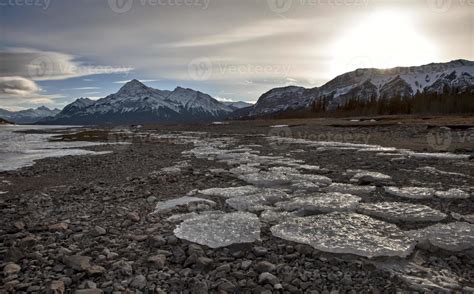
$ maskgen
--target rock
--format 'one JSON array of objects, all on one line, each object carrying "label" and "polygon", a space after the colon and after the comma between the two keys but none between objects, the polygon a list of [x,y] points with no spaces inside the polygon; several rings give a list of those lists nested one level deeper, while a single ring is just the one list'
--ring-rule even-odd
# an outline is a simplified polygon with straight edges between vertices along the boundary
[{"label": "rock", "polygon": [[149,241],[151,246],[154,247],[158,248],[163,246],[166,245],[167,241],[162,236],[156,235],[151,237],[150,241]]},{"label": "rock", "polygon": [[266,255],[268,251],[266,248],[262,247],[259,247],[257,246],[253,248],[253,253],[258,257],[262,257],[266,256]]},{"label": "rock", "polygon": [[91,258],[86,256],[83,256],[75,255],[73,256],[67,256],[63,258],[63,263],[68,266],[78,271],[85,271],[92,267],[91,266],[90,262]]},{"label": "rock", "polygon": [[241,265],[241,269],[246,270],[248,270],[252,264],[252,261],[250,260],[244,260],[246,261],[242,261]]},{"label": "rock", "polygon": [[259,274],[259,278],[258,280],[259,284],[269,284],[273,286],[274,286],[280,283],[279,282],[278,278],[270,273],[266,272]]},{"label": "rock", "polygon": [[141,290],[145,288],[147,285],[147,279],[142,275],[137,275],[132,281],[130,284],[131,287],[137,289]]},{"label": "rock", "polygon": [[212,259],[205,257],[199,257],[196,261],[196,269],[201,270],[209,270],[212,268],[213,264],[214,261]]},{"label": "rock", "polygon": [[65,285],[63,281],[61,280],[54,280],[56,281],[52,281],[47,291],[48,294],[64,294],[65,292]]},{"label": "rock", "polygon": [[20,230],[20,231],[24,229],[26,227],[25,223],[21,221],[16,221],[18,222],[14,222],[13,226],[18,230]]},{"label": "rock", "polygon": [[104,273],[106,271],[104,267],[96,265],[93,265],[87,269],[86,272],[90,275],[95,275]]},{"label": "rock", "polygon": [[77,290],[73,293],[78,294],[102,294],[103,292],[102,290],[98,289],[84,289],[80,290]]},{"label": "rock", "polygon": [[125,261],[121,260],[113,264],[113,268],[123,275],[127,276],[131,276],[133,272],[133,269],[130,262]]},{"label": "rock", "polygon": [[54,224],[49,226],[48,229],[51,231],[66,231],[68,229],[69,225],[66,223],[62,222],[60,223]]},{"label": "rock", "polygon": [[262,261],[257,263],[256,268],[257,272],[261,273],[266,272],[271,272],[275,270],[276,266],[273,264],[267,261]]},{"label": "rock", "polygon": [[156,255],[148,258],[147,261],[155,265],[158,269],[163,269],[166,264],[166,256],[162,255]]},{"label": "rock", "polygon": [[204,251],[201,246],[200,246],[196,244],[190,244],[188,248],[188,255],[193,255],[193,254],[199,257],[202,256],[204,256]]},{"label": "rock", "polygon": [[233,293],[236,287],[233,283],[225,279],[221,279],[219,282],[218,287],[217,287],[219,291],[223,291],[229,293]]},{"label": "rock", "polygon": [[3,271],[4,271],[5,274],[8,275],[17,273],[21,271],[21,266],[18,266],[20,265],[14,263],[10,263],[5,266]]},{"label": "rock", "polygon": [[101,236],[106,234],[106,230],[103,228],[99,226],[95,226],[92,232],[93,234],[93,235],[97,236]]},{"label": "rock", "polygon": [[226,264],[222,265],[216,268],[216,272],[230,272],[231,268],[231,265],[229,264]]},{"label": "rock", "polygon": [[136,212],[131,212],[128,214],[128,218],[132,221],[134,222],[138,222],[140,221],[140,217],[138,213]]},{"label": "rock", "polygon": [[151,204],[153,204],[157,201],[157,197],[153,196],[149,196],[147,199],[147,202]]}]

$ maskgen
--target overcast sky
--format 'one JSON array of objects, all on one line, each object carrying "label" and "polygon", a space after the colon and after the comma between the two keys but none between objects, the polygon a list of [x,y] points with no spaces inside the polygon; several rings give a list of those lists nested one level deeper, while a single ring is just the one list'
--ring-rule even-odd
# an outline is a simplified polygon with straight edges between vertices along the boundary
[{"label": "overcast sky", "polygon": [[0,0],[0,108],[19,109],[43,105],[60,108],[80,97],[101,98],[118,90],[125,81],[135,78],[150,86],[161,89],[173,89],[177,86],[194,88],[223,100],[256,101],[262,93],[272,88],[293,84],[309,87],[320,86],[337,75],[361,67],[382,67],[417,65],[461,59],[474,60],[474,0],[409,0],[403,1],[347,0],[72,0]]}]

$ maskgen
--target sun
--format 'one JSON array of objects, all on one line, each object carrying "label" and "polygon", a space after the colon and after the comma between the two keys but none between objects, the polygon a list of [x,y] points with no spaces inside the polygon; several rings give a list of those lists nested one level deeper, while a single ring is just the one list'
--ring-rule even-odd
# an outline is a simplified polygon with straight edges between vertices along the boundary
[{"label": "sun", "polygon": [[428,38],[418,31],[414,21],[410,13],[406,12],[392,11],[378,11],[360,20],[343,30],[336,39],[336,40],[329,45],[328,53],[332,60],[330,69],[332,76],[337,75],[360,68],[389,68],[397,66],[404,66],[419,65],[435,61],[437,56],[436,47]]}]

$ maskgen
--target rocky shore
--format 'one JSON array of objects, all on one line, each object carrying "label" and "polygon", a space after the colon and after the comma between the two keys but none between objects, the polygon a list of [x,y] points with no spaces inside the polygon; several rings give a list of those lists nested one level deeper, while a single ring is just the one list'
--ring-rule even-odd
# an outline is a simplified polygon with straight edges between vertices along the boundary
[{"label": "rocky shore", "polygon": [[[13,293],[345,293],[375,292],[394,293],[414,291],[474,292],[474,247],[461,243],[474,240],[472,224],[474,211],[474,181],[472,128],[450,128],[449,154],[440,153],[447,141],[432,141],[430,136],[447,133],[446,126],[429,127],[419,123],[405,125],[393,124],[368,127],[351,122],[349,126],[313,125],[290,122],[277,126],[270,122],[232,123],[228,124],[136,128],[89,129],[58,137],[59,140],[82,140],[114,143],[85,148],[94,151],[114,151],[108,154],[93,156],[71,156],[39,160],[31,167],[0,173],[0,265],[3,272],[0,292]],[[315,217],[315,224],[338,209],[326,203],[322,212],[321,203],[306,197],[341,191],[342,187],[358,198],[353,206],[340,213],[367,215],[376,222],[383,222],[406,234],[407,256],[364,256],[352,250],[351,236],[339,242],[351,252],[332,252],[331,244],[324,247],[315,240],[307,242],[287,230],[293,218]],[[189,241],[189,233],[175,234],[177,230],[200,215],[203,224],[208,220],[206,213],[229,214],[238,211],[256,216],[260,236],[253,242],[213,246]],[[273,189],[271,194],[286,193],[285,201],[253,197],[254,193],[245,193],[244,201],[257,201],[241,207],[240,196],[223,197],[218,193],[202,192],[214,188],[244,187],[249,185],[258,189]],[[436,243],[427,236],[420,237],[424,229],[453,223],[466,224],[458,240],[448,233]],[[404,203],[407,213],[381,214],[378,203]],[[200,198],[205,202],[159,208],[164,202],[185,196]],[[408,211],[416,205],[426,207],[415,216],[428,213],[427,218],[407,218]],[[427,189],[429,197],[418,197],[421,192],[402,188],[419,187]],[[289,216],[284,231],[274,225],[285,222],[282,215]],[[314,141],[338,141],[345,144],[313,144]],[[266,218],[272,213],[278,213],[276,219]],[[454,189],[465,193],[445,194]],[[389,187],[399,187],[396,195]],[[361,192],[359,187],[374,187]],[[358,228],[352,228],[356,240]],[[388,177],[377,177],[374,172]]]}]

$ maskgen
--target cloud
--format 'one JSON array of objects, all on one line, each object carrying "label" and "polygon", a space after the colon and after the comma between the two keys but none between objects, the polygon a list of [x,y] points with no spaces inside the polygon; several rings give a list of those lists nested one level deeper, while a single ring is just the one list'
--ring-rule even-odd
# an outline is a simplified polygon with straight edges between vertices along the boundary
[{"label": "cloud", "polygon": [[306,20],[278,19],[276,20],[266,20],[244,25],[222,33],[199,37],[188,40],[160,45],[157,47],[193,47],[208,46],[225,45],[234,43],[245,42],[267,37],[275,36],[304,31],[309,28],[310,22]]},{"label": "cloud", "polygon": [[[138,80],[143,83],[152,82],[156,82],[161,80],[153,79],[141,79],[143,80]],[[112,83],[119,84],[125,84],[131,81],[129,80],[124,80],[120,81],[116,81]]]},{"label": "cloud", "polygon": [[0,76],[21,76],[35,81],[56,80],[61,80],[78,77],[101,74],[128,73],[134,69],[131,67],[118,67],[89,64],[79,60],[77,56],[63,53],[48,51],[43,51],[27,48],[11,48],[6,50],[0,51],[0,64],[2,64],[0,71]]},{"label": "cloud", "polygon": [[25,96],[35,94],[40,91],[39,86],[33,81],[17,76],[11,77],[0,77],[0,95],[17,96]]},{"label": "cloud", "polygon": [[71,89],[73,90],[97,90],[102,88],[99,87],[80,87],[76,88]]}]

